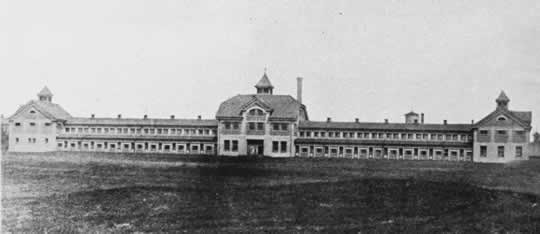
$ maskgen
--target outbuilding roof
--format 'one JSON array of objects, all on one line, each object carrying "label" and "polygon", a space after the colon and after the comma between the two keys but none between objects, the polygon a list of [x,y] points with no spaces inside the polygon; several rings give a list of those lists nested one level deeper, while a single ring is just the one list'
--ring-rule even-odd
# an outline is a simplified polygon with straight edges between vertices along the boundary
[{"label": "outbuilding roof", "polygon": [[351,130],[381,130],[402,131],[400,130],[409,131],[439,131],[462,132],[467,132],[472,130],[473,125],[469,124],[417,124],[395,123],[387,123],[365,122],[333,122],[311,121],[301,121],[299,127],[305,129],[325,129],[332,130],[330,129]]},{"label": "outbuilding roof", "polygon": [[142,125],[149,126],[186,126],[209,127],[217,127],[217,120],[199,119],[159,119],[151,118],[153,119],[127,118],[82,118],[78,117],[76,118],[72,118],[68,120],[67,124],[76,125],[109,125],[122,126],[120,125],[129,126],[138,126]]}]

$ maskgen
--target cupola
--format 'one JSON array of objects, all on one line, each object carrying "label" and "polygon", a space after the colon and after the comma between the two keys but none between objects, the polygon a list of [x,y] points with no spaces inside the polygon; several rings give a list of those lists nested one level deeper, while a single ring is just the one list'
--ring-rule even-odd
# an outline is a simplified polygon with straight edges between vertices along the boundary
[{"label": "cupola", "polygon": [[265,94],[272,95],[273,93],[273,86],[269,80],[269,79],[265,71],[262,77],[259,81],[255,86],[255,87],[257,90],[257,94]]},{"label": "cupola", "polygon": [[45,86],[37,95],[38,96],[38,100],[41,101],[52,102],[52,97],[53,95],[51,91]]}]

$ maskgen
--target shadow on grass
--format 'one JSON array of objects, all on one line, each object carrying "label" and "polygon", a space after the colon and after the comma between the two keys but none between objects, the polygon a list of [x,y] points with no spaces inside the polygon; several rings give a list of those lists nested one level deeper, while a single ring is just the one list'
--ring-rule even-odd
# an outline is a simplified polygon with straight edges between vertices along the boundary
[{"label": "shadow on grass", "polygon": [[[442,183],[413,180],[382,180],[370,179],[350,181],[270,186],[225,185],[220,183],[194,184],[179,184],[175,186],[138,186],[72,193],[65,196],[53,196],[43,200],[62,223],[85,223],[91,226],[103,226],[115,231],[134,231],[155,232],[184,230],[209,232],[266,231],[332,231],[421,232],[474,232],[490,230],[527,232],[538,230],[539,211],[533,207],[540,199],[535,196],[486,190],[458,183]],[[44,214],[52,211],[39,211]]]}]

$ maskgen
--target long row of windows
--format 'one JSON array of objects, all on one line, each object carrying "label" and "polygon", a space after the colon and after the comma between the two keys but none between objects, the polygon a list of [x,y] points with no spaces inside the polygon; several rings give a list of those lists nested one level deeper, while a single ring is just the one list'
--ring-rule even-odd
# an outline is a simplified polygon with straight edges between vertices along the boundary
[{"label": "long row of windows", "polygon": [[216,129],[200,128],[197,129],[193,128],[186,129],[178,128],[143,128],[111,127],[66,127],[63,133],[82,134],[125,134],[164,135],[216,135]]},{"label": "long row of windows", "polygon": [[150,142],[109,142],[79,141],[77,142],[67,141],[57,143],[59,149],[80,150],[118,150],[141,151],[171,152],[176,152],[193,153],[197,152],[213,153],[214,147],[211,145],[200,143],[172,143]]},{"label": "long row of windows", "polygon": [[466,142],[471,140],[471,136],[466,134],[454,134],[420,133],[393,133],[371,132],[358,132],[326,131],[300,131],[300,137],[313,138],[330,138],[371,139],[388,139],[415,140],[421,140],[444,141],[462,141]]},{"label": "long row of windows", "polygon": [[459,158],[459,160],[472,160],[472,151],[468,149],[456,149],[428,148],[400,148],[402,147],[391,148],[380,147],[336,146],[297,145],[296,147],[299,156],[330,157],[354,157],[375,158],[404,159],[438,159]]},{"label": "long row of windows", "polygon": [[[502,158],[506,157],[505,156],[505,146],[497,146],[497,157]],[[515,146],[515,157],[517,158],[521,158],[523,155],[523,147],[521,146]],[[480,147],[480,157],[487,157],[488,153],[488,147],[484,145],[483,145],[481,146]]]}]

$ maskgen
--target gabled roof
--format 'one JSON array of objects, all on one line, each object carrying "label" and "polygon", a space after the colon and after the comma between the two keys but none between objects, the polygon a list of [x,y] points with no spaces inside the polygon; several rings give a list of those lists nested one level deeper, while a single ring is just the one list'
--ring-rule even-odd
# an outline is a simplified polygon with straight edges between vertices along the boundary
[{"label": "gabled roof", "polygon": [[311,121],[301,121],[299,127],[301,129],[322,129],[358,130],[365,130],[402,131],[426,131],[461,132],[467,132],[472,130],[473,125],[469,124],[418,124],[396,123],[388,123],[366,122],[333,122]]},{"label": "gabled roof", "polygon": [[269,80],[268,76],[267,76],[266,72],[265,72],[262,77],[259,81],[255,86],[257,88],[273,88],[273,86]]},{"label": "gabled roof", "polygon": [[510,100],[507,96],[504,91],[501,91],[500,95],[499,96],[496,100],[498,102],[509,102]]},{"label": "gabled roof", "polygon": [[500,115],[505,115],[519,123],[522,126],[526,128],[530,128],[531,127],[532,117],[532,112],[528,111],[512,111],[505,109],[503,109],[499,108],[492,112],[481,120],[475,124],[476,127],[481,126],[490,120]]},{"label": "gabled roof", "polygon": [[72,117],[71,116],[71,115],[60,106],[60,105],[46,101],[39,101],[34,100],[30,101],[26,104],[20,107],[19,108],[9,119],[13,118],[21,112],[31,107],[35,108],[37,110],[48,118],[52,119],[53,120],[66,120]]},{"label": "gabled roof", "polygon": [[74,125],[78,124],[85,125],[112,125],[117,126],[121,125],[128,126],[138,126],[142,125],[153,126],[180,126],[217,127],[217,120],[193,119],[151,119],[129,118],[85,118],[75,117],[77,118],[72,118],[67,121],[67,124]]},{"label": "gabled roof", "polygon": [[246,110],[250,103],[252,104],[254,100],[258,100],[262,103],[272,109],[271,110],[270,117],[279,118],[299,118],[299,113],[301,108],[304,108],[302,104],[300,103],[290,95],[237,95],[221,103],[217,112],[216,118],[241,117],[242,111]]},{"label": "gabled roof", "polygon": [[38,94],[38,96],[53,96],[52,92],[49,90],[47,86],[45,86]]}]

